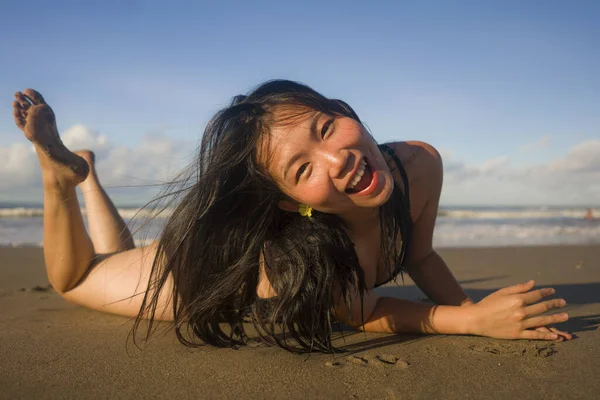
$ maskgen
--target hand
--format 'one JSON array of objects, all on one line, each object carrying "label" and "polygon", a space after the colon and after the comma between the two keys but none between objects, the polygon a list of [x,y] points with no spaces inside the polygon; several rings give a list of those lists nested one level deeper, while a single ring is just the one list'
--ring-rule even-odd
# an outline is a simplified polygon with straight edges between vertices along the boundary
[{"label": "hand", "polygon": [[544,328],[549,324],[567,321],[569,316],[565,313],[540,316],[544,312],[556,308],[563,308],[567,303],[562,299],[555,299],[539,302],[544,298],[550,296],[556,292],[553,288],[547,288],[531,291],[534,286],[534,280],[525,283],[512,286],[498,290],[477,303],[469,306],[471,313],[470,333],[482,336],[507,339],[528,339],[551,340],[570,339],[571,335],[552,328]]}]

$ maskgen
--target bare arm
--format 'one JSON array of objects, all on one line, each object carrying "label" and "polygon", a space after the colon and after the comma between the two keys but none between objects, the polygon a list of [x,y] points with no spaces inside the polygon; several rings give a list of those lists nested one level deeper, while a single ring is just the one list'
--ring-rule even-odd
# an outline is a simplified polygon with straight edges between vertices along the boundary
[{"label": "bare arm", "polygon": [[440,305],[463,305],[472,303],[458,283],[444,261],[433,248],[432,241],[438,211],[443,179],[443,167],[441,157],[437,151],[430,145],[420,142],[412,142],[420,149],[419,158],[414,160],[413,165],[417,167],[411,170],[416,182],[411,193],[411,202],[414,206],[413,213],[414,223],[410,243],[407,254],[406,267],[409,274],[418,287],[422,289],[429,298]]},{"label": "bare arm", "polygon": [[458,306],[472,304],[472,300],[467,296],[443,260],[438,253],[433,251],[422,261],[414,265],[408,271],[410,276],[417,285],[431,300],[440,305],[451,305]]},{"label": "bare arm", "polygon": [[421,304],[389,297],[378,297],[370,291],[364,294],[364,323],[361,322],[360,314],[355,311],[358,307],[353,307],[353,312],[348,311],[343,304],[339,304],[335,311],[336,319],[358,329],[369,332],[391,333],[468,334],[508,339],[530,339],[557,340],[562,333],[555,331],[534,329],[541,326],[564,321],[569,317],[564,313],[540,316],[546,311],[565,306],[564,299],[541,300],[555,293],[553,288],[533,290],[534,281],[525,283],[501,289],[488,296],[478,303],[461,306],[446,306]]},{"label": "bare arm", "polygon": [[567,314],[539,315],[551,309],[564,307],[564,300],[557,299],[540,302],[543,298],[553,294],[554,290],[549,288],[532,291],[534,281],[501,289],[475,304],[470,301],[441,258],[432,248],[433,231],[438,208],[442,181],[442,168],[440,155],[430,146],[420,142],[413,142],[408,145],[420,149],[421,157],[410,157],[415,163],[414,168],[426,176],[413,176],[413,180],[418,182],[419,188],[410,192],[414,225],[408,253],[408,272],[418,286],[435,301],[443,305],[430,305],[386,297],[379,297],[372,291],[365,292],[363,298],[363,316],[360,315],[360,298],[357,293],[354,297],[352,310],[348,310],[341,301],[334,312],[337,319],[355,328],[370,332],[407,333],[467,334],[514,339],[538,339],[555,340],[558,336],[556,332],[531,330],[537,327],[566,320]]},{"label": "bare arm", "polygon": [[[91,266],[88,272],[75,287],[60,294],[70,302],[100,311],[124,316],[133,317],[137,315],[140,309],[144,295],[148,288],[148,279],[156,253],[157,244],[146,247],[137,248],[122,252],[104,256]],[[161,320],[173,320],[172,304],[170,297],[174,282],[170,276],[160,295],[154,319]]]}]

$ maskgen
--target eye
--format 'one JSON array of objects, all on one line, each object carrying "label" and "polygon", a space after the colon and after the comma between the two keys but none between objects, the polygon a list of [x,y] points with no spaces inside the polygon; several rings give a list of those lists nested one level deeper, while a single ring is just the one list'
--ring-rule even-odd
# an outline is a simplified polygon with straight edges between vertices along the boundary
[{"label": "eye", "polygon": [[308,167],[308,163],[304,163],[298,170],[296,176],[296,181],[297,183],[300,179],[303,173],[305,172]]},{"label": "eye", "polygon": [[324,138],[327,133],[328,132],[330,127],[333,122],[333,119],[328,119],[330,120],[326,121],[322,127],[321,132],[321,137]]}]

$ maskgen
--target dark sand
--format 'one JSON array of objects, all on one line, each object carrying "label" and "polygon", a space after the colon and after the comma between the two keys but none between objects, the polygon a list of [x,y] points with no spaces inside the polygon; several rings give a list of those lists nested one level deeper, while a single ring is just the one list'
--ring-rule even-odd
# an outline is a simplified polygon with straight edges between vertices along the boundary
[{"label": "dark sand", "polygon": [[[158,333],[141,352],[126,340],[132,324],[128,319],[92,311],[68,303],[48,287],[40,248],[0,249],[0,398],[131,398],[135,397],[220,398],[373,398],[406,399],[412,398],[545,399],[600,398],[600,247],[555,247],[445,250],[440,252],[470,295],[477,301],[498,288],[534,278],[539,285],[556,287],[559,296],[566,298],[571,319],[558,327],[578,335],[576,339],[562,343],[535,341],[508,341],[477,337],[385,335],[348,333],[344,340],[353,353],[334,356],[314,354],[309,357],[290,354],[277,348],[255,347],[238,350],[209,348],[189,349],[178,343],[173,333]],[[379,290],[385,294],[422,301],[423,296],[408,279],[405,286],[390,285]]]}]

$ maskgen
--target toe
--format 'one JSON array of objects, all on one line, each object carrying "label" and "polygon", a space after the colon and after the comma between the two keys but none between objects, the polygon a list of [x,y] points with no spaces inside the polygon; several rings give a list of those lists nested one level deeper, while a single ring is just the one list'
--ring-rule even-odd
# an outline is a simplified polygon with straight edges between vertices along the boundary
[{"label": "toe", "polygon": [[95,154],[90,150],[85,149],[87,150],[83,150],[75,151],[74,153],[85,159],[88,164],[92,166],[95,162]]},{"label": "toe", "polygon": [[19,102],[18,101],[14,101],[12,102],[13,110],[13,115],[17,116],[18,113],[21,117],[26,118],[27,112],[27,110],[23,108]]},{"label": "toe", "polygon": [[16,91],[15,96],[16,101],[18,101],[20,105],[23,110],[27,110],[31,105],[31,104],[23,94],[24,93],[18,92],[17,93]]},{"label": "toe", "polygon": [[95,163],[95,156],[94,152],[93,152],[89,150],[87,151],[88,155],[89,161],[91,164]]},{"label": "toe", "polygon": [[46,103],[42,95],[38,92],[32,89],[28,88],[23,91],[23,93],[32,103],[36,105],[41,104],[46,104]]},{"label": "toe", "polygon": [[17,101],[13,101],[13,114],[15,121],[16,125],[22,130],[25,124],[25,119],[22,114],[22,110],[20,105]]}]

